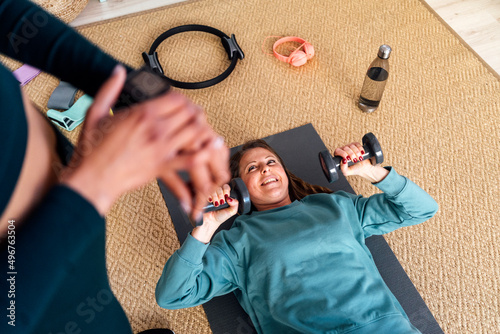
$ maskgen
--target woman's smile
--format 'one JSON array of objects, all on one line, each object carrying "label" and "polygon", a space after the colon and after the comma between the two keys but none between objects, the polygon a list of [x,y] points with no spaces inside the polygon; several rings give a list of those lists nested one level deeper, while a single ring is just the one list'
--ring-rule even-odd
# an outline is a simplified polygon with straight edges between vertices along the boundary
[{"label": "woman's smile", "polygon": [[261,185],[263,186],[267,186],[272,185],[279,181],[277,177],[273,176],[270,176],[265,178]]}]

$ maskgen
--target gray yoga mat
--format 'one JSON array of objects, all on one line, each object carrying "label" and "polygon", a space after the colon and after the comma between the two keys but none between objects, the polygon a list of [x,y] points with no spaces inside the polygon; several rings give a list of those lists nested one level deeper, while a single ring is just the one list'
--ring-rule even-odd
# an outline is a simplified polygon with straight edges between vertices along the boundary
[{"label": "gray yoga mat", "polygon": [[[284,160],[286,165],[294,174],[310,183],[324,186],[336,191],[343,190],[351,193],[355,193],[341,172],[339,180],[332,184],[328,183],[322,171],[318,157],[319,152],[327,148],[326,147],[311,123],[306,125],[267,137],[263,139],[274,148]],[[382,277],[405,311],[413,325],[424,334],[433,334],[444,333],[440,327],[385,240],[382,236],[372,236],[366,239],[366,244],[372,254],[376,265]],[[203,305],[205,311],[212,330],[214,334],[256,333],[251,321],[239,304],[233,293],[215,298]],[[181,245],[192,228],[191,223],[178,204],[179,203],[162,182],[158,182],[172,219]],[[234,220],[229,220],[222,225],[221,229],[229,229]],[[238,150],[239,146],[231,149],[231,154]]]}]

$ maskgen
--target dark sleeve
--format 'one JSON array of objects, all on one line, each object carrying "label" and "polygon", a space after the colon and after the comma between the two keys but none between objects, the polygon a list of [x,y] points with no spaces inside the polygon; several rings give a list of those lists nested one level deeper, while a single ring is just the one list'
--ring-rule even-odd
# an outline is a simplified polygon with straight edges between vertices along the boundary
[{"label": "dark sleeve", "polygon": [[[6,255],[2,256],[2,271],[13,278],[10,283],[2,278],[2,309],[12,301],[15,301],[15,325],[16,333],[57,333],[65,331],[65,327],[69,322],[76,333],[78,328],[84,333],[132,333],[126,316],[111,290],[108,282],[105,259],[105,221],[88,201],[68,187],[59,185],[52,188],[40,204],[20,226],[16,226],[14,242],[6,251],[15,255],[15,261],[8,264]],[[8,296],[8,290],[13,290],[13,295]],[[2,326],[7,324],[6,320],[2,322]]]},{"label": "dark sleeve", "polygon": [[73,29],[32,2],[27,0],[2,0],[0,4],[0,52],[10,57],[31,65],[51,74],[94,96],[101,85],[110,75],[118,62],[110,56],[91,43]]}]

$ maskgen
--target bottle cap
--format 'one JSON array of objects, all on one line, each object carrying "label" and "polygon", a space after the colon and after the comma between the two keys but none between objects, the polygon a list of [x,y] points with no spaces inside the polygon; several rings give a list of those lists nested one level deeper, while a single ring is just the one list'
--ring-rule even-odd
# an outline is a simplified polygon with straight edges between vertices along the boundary
[{"label": "bottle cap", "polygon": [[380,57],[382,59],[388,59],[392,50],[390,46],[385,44],[383,45],[381,45],[378,52],[378,57]]}]

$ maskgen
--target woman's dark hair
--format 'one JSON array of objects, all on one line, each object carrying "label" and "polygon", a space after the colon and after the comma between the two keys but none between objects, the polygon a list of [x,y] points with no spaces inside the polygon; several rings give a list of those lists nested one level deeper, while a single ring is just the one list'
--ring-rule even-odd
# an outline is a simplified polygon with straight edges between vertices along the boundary
[{"label": "woman's dark hair", "polygon": [[252,140],[245,143],[240,150],[233,155],[230,160],[230,170],[233,178],[240,177],[240,168],[239,163],[244,154],[248,151],[255,148],[263,148],[271,152],[276,156],[283,167],[285,172],[288,177],[289,183],[288,189],[291,201],[300,200],[307,196],[307,195],[321,193],[332,193],[333,191],[325,187],[317,185],[313,185],[296,176],[287,169],[282,158],[277,153],[277,152],[262,139],[255,140]]}]

